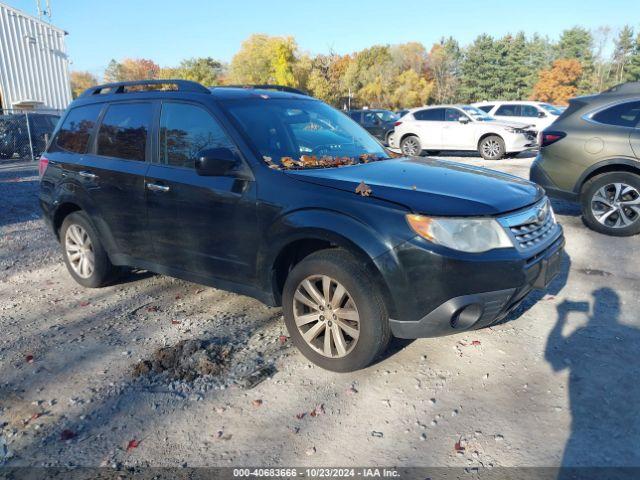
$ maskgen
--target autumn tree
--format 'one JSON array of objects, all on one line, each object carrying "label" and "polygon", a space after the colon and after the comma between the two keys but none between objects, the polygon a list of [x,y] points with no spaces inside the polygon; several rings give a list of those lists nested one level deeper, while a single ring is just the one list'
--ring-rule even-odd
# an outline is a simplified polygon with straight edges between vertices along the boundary
[{"label": "autumn tree", "polygon": [[433,45],[429,53],[429,58],[428,69],[434,84],[432,94],[436,103],[452,103],[457,100],[459,83],[459,75],[460,61],[462,56],[460,46],[456,40],[451,37],[445,40],[443,37],[440,42]]},{"label": "autumn tree", "polygon": [[580,61],[574,58],[569,59],[559,59],[554,62],[551,68],[541,71],[538,82],[534,86],[531,99],[557,104],[567,104],[568,100],[577,94],[579,87],[579,83],[583,73]]},{"label": "autumn tree", "polygon": [[579,61],[582,73],[578,83],[578,89],[579,93],[591,93],[593,89],[594,57],[593,46],[594,39],[592,33],[588,30],[582,27],[573,27],[562,32],[556,49],[558,59],[575,59]]},{"label": "autumn tree", "polygon": [[254,34],[242,43],[241,50],[232,58],[229,74],[229,82],[241,84],[275,84],[298,87],[298,81],[294,73],[295,65],[298,56],[297,45],[293,37],[273,37],[262,34]]},{"label": "autumn tree", "polygon": [[88,88],[99,84],[98,78],[89,72],[85,71],[72,71],[70,74],[70,79],[72,94],[73,98],[77,98],[80,94]]},{"label": "autumn tree", "polygon": [[174,68],[163,68],[160,72],[160,78],[173,78],[189,80],[198,82],[205,86],[212,86],[220,84],[225,69],[222,63],[210,57],[201,57],[182,60],[178,66]]},{"label": "autumn tree", "polygon": [[118,62],[114,59],[110,62],[105,71],[104,76],[105,81],[110,82],[127,81],[140,80],[155,79],[159,78],[160,68],[156,63],[148,59],[137,59],[125,58],[122,62]]}]

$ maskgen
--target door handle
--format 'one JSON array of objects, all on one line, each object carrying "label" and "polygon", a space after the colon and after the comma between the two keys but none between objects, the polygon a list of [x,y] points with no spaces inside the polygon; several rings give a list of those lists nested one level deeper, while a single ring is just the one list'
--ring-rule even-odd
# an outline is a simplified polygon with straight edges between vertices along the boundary
[{"label": "door handle", "polygon": [[79,171],[79,176],[93,180],[97,179],[98,177],[97,175],[92,173],[88,171]]},{"label": "door handle", "polygon": [[146,185],[147,189],[151,191],[164,192],[168,192],[170,189],[170,187],[165,185],[161,185],[153,183],[146,183]]}]

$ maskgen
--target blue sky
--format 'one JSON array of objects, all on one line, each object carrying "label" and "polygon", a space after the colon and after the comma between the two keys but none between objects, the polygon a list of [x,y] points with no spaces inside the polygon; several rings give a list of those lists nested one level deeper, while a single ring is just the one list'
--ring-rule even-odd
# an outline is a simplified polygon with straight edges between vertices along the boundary
[{"label": "blue sky", "polygon": [[[224,1],[188,0],[175,1],[117,0],[52,0],[52,23],[68,31],[67,46],[74,70],[88,70],[99,76],[111,58],[151,58],[162,66],[176,65],[184,57],[209,56],[228,62],[244,39],[252,33],[294,36],[302,50],[312,53],[326,53],[331,49],[343,55],[378,43],[399,43],[418,40],[428,47],[442,36],[453,36],[465,45],[482,32],[497,36],[522,30],[528,34],[538,32],[555,40],[563,29],[578,25],[591,29],[606,25],[616,29],[627,23],[640,29],[640,7],[637,0],[558,0],[554,2],[510,0],[366,0],[228,0]],[[36,14],[36,0],[1,0],[31,14]]]}]

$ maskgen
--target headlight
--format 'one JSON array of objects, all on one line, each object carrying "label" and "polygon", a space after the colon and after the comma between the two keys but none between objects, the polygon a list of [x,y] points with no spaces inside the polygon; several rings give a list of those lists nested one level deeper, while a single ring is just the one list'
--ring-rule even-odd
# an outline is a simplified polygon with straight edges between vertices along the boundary
[{"label": "headlight", "polygon": [[457,250],[472,253],[479,253],[498,248],[508,248],[513,247],[513,243],[508,235],[502,227],[495,219],[487,218],[455,218],[431,217],[413,214],[408,214],[406,218],[412,229],[420,236],[432,242]]}]

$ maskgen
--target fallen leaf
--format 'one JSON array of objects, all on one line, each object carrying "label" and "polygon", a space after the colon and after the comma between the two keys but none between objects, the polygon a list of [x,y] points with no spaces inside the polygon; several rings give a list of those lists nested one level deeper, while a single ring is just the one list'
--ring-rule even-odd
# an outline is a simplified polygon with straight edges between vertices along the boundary
[{"label": "fallen leaf", "polygon": [[34,356],[30,354],[25,356],[25,361],[28,363],[33,363],[34,361]]},{"label": "fallen leaf", "polygon": [[303,413],[299,413],[295,415],[296,419],[301,420],[306,416],[306,412],[301,412]]},{"label": "fallen leaf", "polygon": [[263,402],[261,399],[254,399],[252,402],[252,403],[254,407],[258,407],[262,406]]},{"label": "fallen leaf", "polygon": [[183,297],[179,294],[175,296],[175,299],[178,300],[182,298]]},{"label": "fallen leaf", "polygon": [[83,301],[79,303],[80,308],[81,307],[85,307],[90,305],[90,302],[86,301]]},{"label": "fallen leaf", "polygon": [[370,196],[372,192],[371,188],[366,184],[362,180],[355,190],[355,193],[359,194],[362,196]]},{"label": "fallen leaf", "polygon": [[284,335],[280,335],[279,338],[280,345],[281,344],[285,344],[288,339],[288,337]]},{"label": "fallen leaf", "polygon": [[137,448],[141,442],[135,439],[133,439],[128,442],[128,444],[126,450],[128,452],[133,449]]},{"label": "fallen leaf", "polygon": [[147,309],[148,312],[155,312],[159,311],[159,307],[157,306],[149,306]]},{"label": "fallen leaf", "polygon": [[314,410],[310,412],[310,416],[315,417],[320,415],[325,414],[324,404],[320,404],[316,406]]},{"label": "fallen leaf", "polygon": [[465,448],[461,443],[461,439],[460,439],[455,443],[454,448],[454,450],[457,452],[462,452],[466,449]]},{"label": "fallen leaf", "polygon": [[471,344],[471,345],[476,346],[482,345],[480,344],[482,343],[478,340],[473,340]]},{"label": "fallen leaf", "polygon": [[178,320],[172,319],[171,322],[171,324],[175,325],[179,325],[182,323]]},{"label": "fallen leaf", "polygon": [[60,436],[60,440],[65,441],[70,440],[76,437],[77,434],[73,431],[68,429],[66,429],[62,431]]}]

